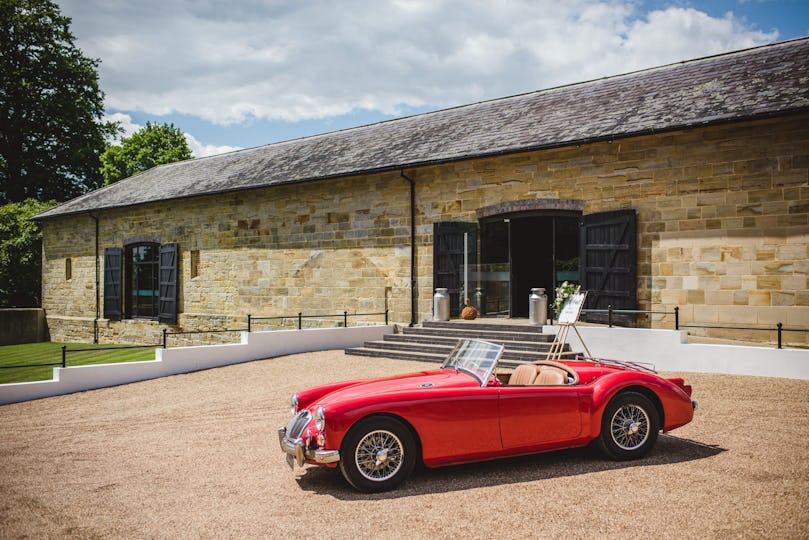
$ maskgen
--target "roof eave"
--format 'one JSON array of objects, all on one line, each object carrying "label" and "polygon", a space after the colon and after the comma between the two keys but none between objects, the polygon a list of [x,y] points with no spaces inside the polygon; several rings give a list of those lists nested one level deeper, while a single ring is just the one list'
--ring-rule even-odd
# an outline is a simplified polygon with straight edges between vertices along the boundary
[{"label": "roof eave", "polygon": [[245,191],[329,180],[431,166],[440,165],[473,159],[479,159],[589,144],[671,132],[697,128],[803,114],[809,111],[809,105],[787,110],[771,111],[741,116],[714,117],[709,120],[702,119],[691,122],[657,128],[652,128],[623,133],[609,134],[586,138],[510,148],[506,148],[488,152],[481,152],[445,158],[415,161],[333,174],[302,178],[265,185],[238,187],[166,198],[143,201],[133,203],[91,208],[47,215],[60,207],[52,208],[29,218],[34,221],[41,221],[57,218],[132,207],[146,204],[241,192]]}]

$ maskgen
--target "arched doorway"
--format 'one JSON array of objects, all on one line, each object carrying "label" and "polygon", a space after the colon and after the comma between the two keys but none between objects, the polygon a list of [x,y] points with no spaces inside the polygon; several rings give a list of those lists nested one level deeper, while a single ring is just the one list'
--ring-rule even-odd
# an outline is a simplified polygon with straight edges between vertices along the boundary
[{"label": "arched doorway", "polygon": [[480,220],[480,287],[484,292],[485,303],[479,308],[484,314],[528,317],[530,290],[535,287],[545,287],[552,299],[552,289],[564,281],[579,283],[579,238],[581,211],[537,208],[486,217]]}]

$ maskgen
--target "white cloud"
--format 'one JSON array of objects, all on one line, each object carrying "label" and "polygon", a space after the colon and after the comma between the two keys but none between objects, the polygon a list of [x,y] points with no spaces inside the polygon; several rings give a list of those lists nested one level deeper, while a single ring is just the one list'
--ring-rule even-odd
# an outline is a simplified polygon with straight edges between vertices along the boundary
[{"label": "white cloud", "polygon": [[[220,146],[205,144],[199,141],[190,133],[184,132],[183,134],[190,149],[194,157],[205,157],[237,150],[241,149],[240,147],[223,145],[225,146]],[[118,122],[123,131],[121,135],[111,142],[113,144],[120,144],[121,139],[130,137],[144,126],[134,123],[130,115],[122,113],[116,113],[105,115],[104,121],[111,121]]]},{"label": "white cloud", "polygon": [[[650,12],[648,19],[635,21],[624,44],[630,58],[638,65],[652,63],[656,65],[667,63],[680,59],[685,59],[732,50],[752,47],[778,38],[776,33],[769,34],[746,31],[741,22],[730,13],[721,18],[712,18],[706,14],[693,9],[670,8],[664,11]],[[670,39],[671,35],[676,36],[676,40]]]},{"label": "white cloud", "polygon": [[192,135],[188,133],[183,133],[184,136],[195,158],[211,156],[241,149],[240,147],[232,146],[222,146],[208,145],[201,143]]},{"label": "white cloud", "polygon": [[84,53],[101,59],[100,74],[108,109],[146,112],[155,115],[183,113],[223,125],[244,122],[254,118],[293,121],[328,118],[364,108],[395,115],[405,107],[449,106],[539,89],[756,45],[777,39],[777,33],[762,33],[729,13],[719,19],[693,9],[671,8],[640,14],[638,0],[484,0],[384,1],[376,0],[290,2],[286,0],[140,0],[136,2],[103,0],[59,0],[64,13],[73,18],[72,28]]},{"label": "white cloud", "polygon": [[122,138],[127,138],[133,135],[136,131],[140,130],[143,126],[133,122],[130,115],[122,113],[116,113],[105,115],[103,121],[117,122],[122,131],[112,142],[112,144],[118,144]]}]

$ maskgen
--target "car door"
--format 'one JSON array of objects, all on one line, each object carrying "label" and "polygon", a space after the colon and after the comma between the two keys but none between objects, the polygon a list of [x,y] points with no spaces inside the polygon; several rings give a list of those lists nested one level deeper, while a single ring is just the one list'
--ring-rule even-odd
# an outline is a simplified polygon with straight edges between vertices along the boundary
[{"label": "car door", "polygon": [[501,442],[498,417],[499,399],[497,388],[484,387],[459,388],[443,389],[418,400],[412,400],[390,409],[391,412],[407,419],[419,435],[424,463],[429,467],[476,460],[496,454],[501,451]]},{"label": "car door", "polygon": [[500,386],[499,403],[500,429],[503,449],[552,445],[577,438],[581,433],[582,427],[579,392],[575,386]]}]

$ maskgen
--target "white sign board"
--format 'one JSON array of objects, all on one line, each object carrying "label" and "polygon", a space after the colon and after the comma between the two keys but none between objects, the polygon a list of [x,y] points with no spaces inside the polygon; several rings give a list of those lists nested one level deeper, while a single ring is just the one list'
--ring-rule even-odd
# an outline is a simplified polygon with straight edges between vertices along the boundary
[{"label": "white sign board", "polygon": [[558,322],[561,324],[573,324],[577,322],[585,300],[586,292],[574,293],[568,297],[563,305],[561,312],[558,318]]}]

